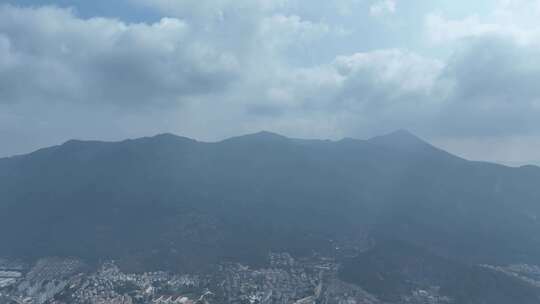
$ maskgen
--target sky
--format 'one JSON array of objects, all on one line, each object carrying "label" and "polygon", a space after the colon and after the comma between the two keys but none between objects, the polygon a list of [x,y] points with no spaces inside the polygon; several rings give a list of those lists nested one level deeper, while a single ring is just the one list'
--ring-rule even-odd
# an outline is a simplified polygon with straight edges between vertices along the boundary
[{"label": "sky", "polygon": [[498,162],[511,165],[540,164],[540,73],[540,0],[333,0],[32,0],[0,1],[0,157],[24,153],[72,139],[116,140],[166,133],[173,133],[206,141],[265,130],[300,138],[340,139],[344,137],[367,138],[404,128],[444,149],[468,159]]}]

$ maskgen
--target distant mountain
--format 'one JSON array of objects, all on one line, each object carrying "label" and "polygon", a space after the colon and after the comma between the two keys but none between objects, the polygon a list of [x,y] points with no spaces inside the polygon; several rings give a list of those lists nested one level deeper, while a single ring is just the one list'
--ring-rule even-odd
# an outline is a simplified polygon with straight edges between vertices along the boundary
[{"label": "distant mountain", "polygon": [[[169,134],[118,142],[71,141],[26,155],[0,159],[0,255],[31,259],[47,256],[77,256],[90,262],[116,258],[125,267],[134,270],[158,269],[201,270],[224,261],[238,261],[253,265],[263,264],[268,252],[289,252],[295,256],[318,254],[334,256],[345,261],[379,248],[389,240],[417,248],[445,262],[437,262],[436,268],[445,268],[456,263],[465,267],[481,264],[505,265],[515,263],[540,264],[540,167],[513,168],[488,163],[467,161],[432,146],[407,131],[398,131],[368,140],[345,139],[338,141],[292,139],[276,134],[265,132],[231,138],[217,143],[208,143]],[[354,282],[362,282],[353,274],[343,272]]]}]

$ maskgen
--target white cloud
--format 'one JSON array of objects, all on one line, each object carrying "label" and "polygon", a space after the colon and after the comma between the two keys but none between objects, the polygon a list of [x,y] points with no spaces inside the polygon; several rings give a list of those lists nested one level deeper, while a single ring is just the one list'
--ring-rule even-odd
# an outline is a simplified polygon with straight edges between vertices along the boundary
[{"label": "white cloud", "polygon": [[153,24],[128,24],[112,19],[96,18],[85,20],[77,18],[71,11],[52,7],[34,8],[19,8],[8,6],[0,6],[0,52],[4,53],[0,62],[0,95],[3,103],[60,101],[88,103],[105,103],[137,105],[158,102],[165,103],[178,101],[183,97],[214,92],[223,89],[235,76],[238,71],[238,61],[234,54],[223,52],[192,38],[189,26],[180,19],[164,18]]},{"label": "white cloud", "polygon": [[535,83],[540,76],[540,29],[537,25],[537,21],[540,16],[540,11],[536,10],[540,1],[510,0],[501,0],[490,13],[482,15],[473,15],[458,19],[450,19],[438,14],[429,14],[426,19],[426,29],[431,42],[453,48],[452,56],[448,59],[439,81],[445,81],[450,84],[452,89],[446,98],[445,106],[441,108],[441,115],[437,122],[439,134],[465,137],[522,136],[530,136],[537,127],[537,118],[540,113],[538,106],[540,91]]},{"label": "white cloud", "polygon": [[359,53],[348,56],[339,56],[335,61],[335,66],[341,74],[349,77],[358,73],[365,73],[371,75],[368,79],[377,83],[393,83],[401,89],[397,91],[429,91],[434,85],[436,79],[444,64],[438,60],[428,59],[411,52],[398,49],[391,49],[389,50],[383,50],[366,53]]},{"label": "white cloud", "polygon": [[492,34],[500,32],[503,28],[496,24],[491,24],[483,23],[480,21],[478,16],[470,16],[464,19],[458,20],[449,20],[438,14],[429,14],[426,19],[426,24],[430,40],[435,43],[451,43],[457,40],[470,37],[475,37],[487,34]]},{"label": "white cloud", "polygon": [[[437,92],[437,79],[444,65],[437,60],[428,59],[408,51],[395,49],[360,53],[338,57],[331,62],[308,68],[299,68],[283,67],[277,70],[267,83],[268,92],[263,99],[258,99],[257,105],[248,106],[258,116],[253,125],[264,122],[263,127],[278,131],[284,131],[284,125],[289,128],[286,133],[294,131],[293,135],[313,137],[316,132],[325,137],[337,137],[353,133],[360,136],[390,131],[403,127],[416,128],[438,109],[439,104],[431,99]],[[306,128],[309,123],[322,129]],[[299,123],[298,127],[293,127],[293,123]]]},{"label": "white cloud", "polygon": [[370,15],[374,17],[378,17],[386,15],[390,15],[395,13],[397,5],[395,0],[381,0],[371,5],[369,9]]},{"label": "white cloud", "polygon": [[189,19],[193,22],[200,22],[209,25],[213,22],[221,22],[233,16],[241,15],[243,19],[253,20],[257,20],[261,15],[273,12],[277,9],[283,7],[289,0],[130,0],[138,4],[157,9],[165,15],[177,17],[184,19]]},{"label": "white cloud", "polygon": [[270,48],[275,51],[278,51],[283,48],[296,44],[303,44],[315,41],[328,34],[331,30],[327,24],[321,23],[314,23],[309,21],[303,20],[297,15],[287,16],[277,14],[269,17],[263,18],[261,22],[259,36],[260,44]]},{"label": "white cloud", "polygon": [[463,18],[451,19],[444,16],[439,13],[432,13],[427,15],[425,21],[428,36],[431,42],[438,44],[440,43],[451,44],[463,39],[476,38],[488,35],[505,37],[516,41],[514,42],[524,45],[536,45],[540,44],[540,27],[538,27],[538,21],[540,17],[540,1],[534,0],[500,0],[491,12],[483,15],[473,14]]}]

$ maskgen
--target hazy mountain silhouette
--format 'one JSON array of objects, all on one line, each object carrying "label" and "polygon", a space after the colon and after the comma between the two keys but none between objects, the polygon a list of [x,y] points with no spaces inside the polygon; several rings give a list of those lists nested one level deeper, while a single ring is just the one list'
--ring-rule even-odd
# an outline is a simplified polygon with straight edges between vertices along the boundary
[{"label": "hazy mountain silhouette", "polygon": [[33,258],[44,256],[78,256],[90,261],[113,258],[136,270],[157,268],[200,269],[221,261],[232,260],[254,264],[263,263],[268,251],[286,251],[299,256],[318,252],[345,258],[344,248],[363,248],[392,240],[418,247],[439,259],[462,265],[523,263],[540,264],[540,169],[532,166],[513,168],[487,163],[467,161],[432,146],[407,131],[398,131],[368,140],[345,139],[338,141],[292,139],[274,133],[264,132],[232,138],[217,143],[208,143],[168,134],[119,142],[73,141],[25,155],[0,160],[0,255]]}]

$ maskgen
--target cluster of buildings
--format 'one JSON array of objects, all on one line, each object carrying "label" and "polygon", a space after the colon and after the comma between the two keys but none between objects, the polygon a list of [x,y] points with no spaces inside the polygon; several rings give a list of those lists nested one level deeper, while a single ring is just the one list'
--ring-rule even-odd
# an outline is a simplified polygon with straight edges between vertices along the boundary
[{"label": "cluster of buildings", "polygon": [[244,304],[280,304],[284,303],[299,304],[381,304],[378,300],[357,286],[345,283],[338,278],[338,264],[332,259],[319,256],[297,260],[286,253],[274,253],[269,256],[270,264],[268,268],[253,269],[244,265],[232,264],[222,265],[220,271],[223,276],[223,280],[217,291],[224,297],[221,303]]},{"label": "cluster of buildings", "polygon": [[[0,283],[9,280],[10,284],[0,286],[0,304],[7,304],[383,304],[378,299],[358,286],[344,282],[338,276],[339,264],[331,258],[316,256],[298,260],[286,253],[270,253],[266,267],[254,268],[236,263],[225,263],[218,266],[213,271],[203,274],[177,274],[165,272],[124,273],[113,262],[105,263],[97,270],[92,270],[76,259],[42,259],[29,269],[11,268],[0,265]],[[453,303],[450,298],[440,295],[437,287],[415,290],[410,294],[403,296],[400,303],[421,304],[448,304]],[[539,286],[540,268],[535,266],[521,265],[504,267],[484,266],[526,280]]]},{"label": "cluster of buildings", "polygon": [[449,297],[443,296],[439,294],[439,287],[433,287],[428,289],[419,289],[412,291],[412,295],[408,295],[403,297],[403,302],[407,303],[422,304],[448,304],[453,303]]},{"label": "cluster of buildings", "polygon": [[[0,259],[0,289],[8,287],[15,284],[22,276],[22,272],[25,266],[21,263],[13,262],[3,259]],[[1,296],[1,291],[0,294]]]},{"label": "cluster of buildings", "polygon": [[216,268],[213,272],[202,275],[176,274],[165,272],[124,273],[113,262],[105,263],[95,271],[90,271],[82,262],[71,259],[42,259],[26,272],[15,278],[16,283],[8,289],[0,289],[7,292],[0,295],[18,304],[215,304],[272,304],[293,303],[300,304],[329,303],[366,304],[377,303],[372,301],[362,302],[361,299],[366,297],[358,287],[344,285],[337,278],[337,266],[332,260],[318,257],[302,260],[296,260],[287,253],[271,253],[269,257],[269,265],[264,268],[253,268],[235,263],[225,263]]},{"label": "cluster of buildings", "polygon": [[0,303],[21,304],[125,304],[178,303],[182,304],[203,303],[208,296],[208,293],[179,295],[185,291],[199,290],[203,282],[198,275],[179,275],[162,272],[149,272],[138,274],[125,274],[112,262],[104,263],[97,271],[93,272],[79,260],[73,259],[45,258],[40,260],[27,271],[15,271],[0,267],[0,283],[4,279],[11,283],[0,286]]},{"label": "cluster of buildings", "polygon": [[165,272],[150,272],[135,274],[127,274],[123,272],[113,263],[105,263],[97,272],[88,276],[78,284],[74,285],[70,297],[74,303],[123,303],[128,304],[135,303],[148,304],[152,303],[167,304],[186,304],[197,303],[191,298],[201,295],[186,293],[202,289],[201,284],[205,281],[196,275],[178,275]]}]

